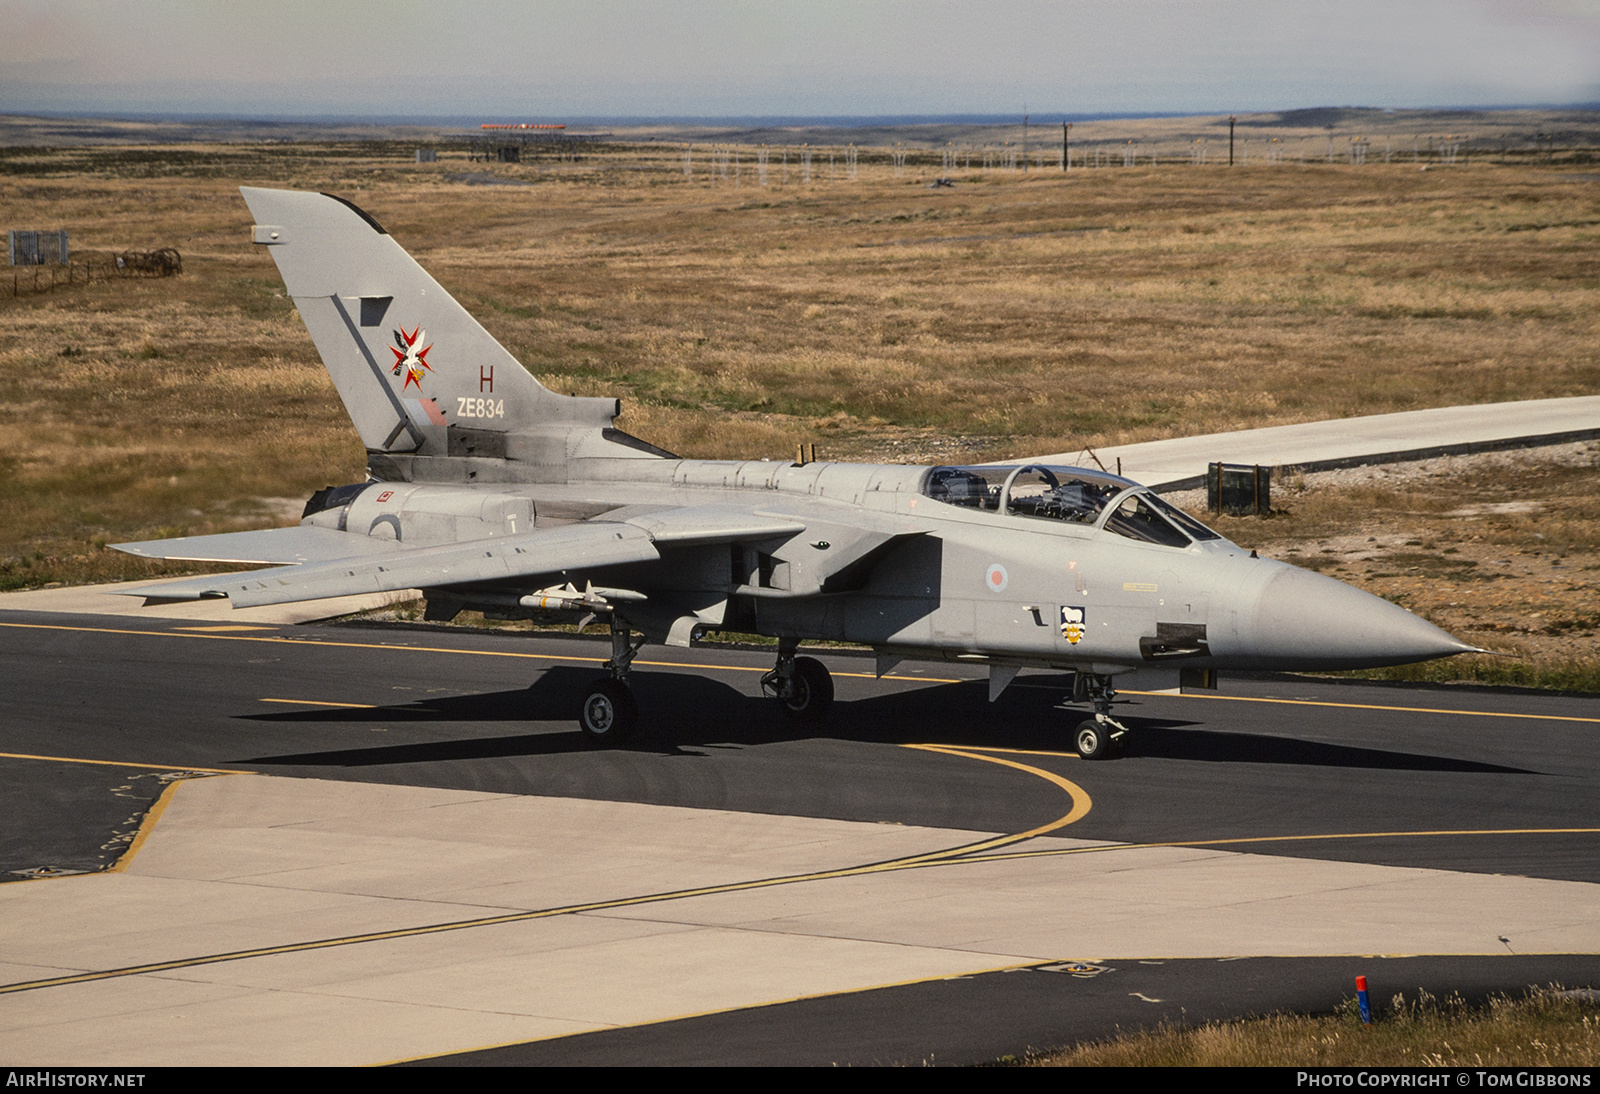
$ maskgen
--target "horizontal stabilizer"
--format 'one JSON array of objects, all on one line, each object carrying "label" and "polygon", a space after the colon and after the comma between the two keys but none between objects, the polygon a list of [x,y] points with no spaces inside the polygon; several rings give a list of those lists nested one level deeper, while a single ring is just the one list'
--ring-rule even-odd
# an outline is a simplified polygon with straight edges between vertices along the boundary
[{"label": "horizontal stabilizer", "polygon": [[174,560],[265,565],[301,565],[362,556],[396,553],[402,545],[391,539],[380,539],[313,525],[299,525],[283,528],[157,540],[112,545],[114,549],[144,558]]}]

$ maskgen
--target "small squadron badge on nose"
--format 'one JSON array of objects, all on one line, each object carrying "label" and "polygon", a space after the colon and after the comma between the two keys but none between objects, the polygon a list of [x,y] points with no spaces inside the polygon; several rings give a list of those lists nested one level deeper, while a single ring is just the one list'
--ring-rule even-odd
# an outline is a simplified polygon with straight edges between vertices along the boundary
[{"label": "small squadron badge on nose", "polygon": [[1085,611],[1084,607],[1062,606],[1061,611],[1061,634],[1071,644],[1075,645],[1080,642],[1084,634],[1084,621]]}]

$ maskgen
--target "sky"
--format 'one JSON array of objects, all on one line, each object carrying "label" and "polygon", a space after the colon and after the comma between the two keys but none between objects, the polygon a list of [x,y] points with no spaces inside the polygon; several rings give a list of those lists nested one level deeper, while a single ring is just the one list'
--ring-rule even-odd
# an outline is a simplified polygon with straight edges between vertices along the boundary
[{"label": "sky", "polygon": [[0,112],[198,114],[245,116],[463,117],[541,121],[580,117],[814,116],[1244,112],[1330,105],[1404,107],[1600,103],[1600,0],[893,0],[453,0],[0,0]]}]

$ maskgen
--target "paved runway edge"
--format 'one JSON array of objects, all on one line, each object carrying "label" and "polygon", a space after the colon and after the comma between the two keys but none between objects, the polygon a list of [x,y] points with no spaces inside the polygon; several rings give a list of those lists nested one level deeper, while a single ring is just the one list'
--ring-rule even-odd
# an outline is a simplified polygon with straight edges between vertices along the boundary
[{"label": "paved runway edge", "polygon": [[804,1000],[405,1062],[403,1066],[961,1066],[1013,1060],[1157,1027],[1182,1028],[1278,1013],[1327,1014],[1354,996],[1354,977],[1366,975],[1381,1015],[1397,993],[1415,1001],[1421,988],[1440,1000],[1455,995],[1473,1005],[1539,988],[1588,988],[1600,984],[1600,954],[1539,955],[1112,960],[1100,964],[1056,963]]}]

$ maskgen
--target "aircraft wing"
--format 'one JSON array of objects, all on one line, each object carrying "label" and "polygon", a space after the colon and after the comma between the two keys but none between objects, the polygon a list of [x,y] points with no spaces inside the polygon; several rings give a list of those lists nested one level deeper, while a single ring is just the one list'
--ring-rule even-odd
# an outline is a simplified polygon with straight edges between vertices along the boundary
[{"label": "aircraft wing", "polygon": [[[385,549],[375,552],[368,537],[332,532],[346,542],[344,557],[330,559],[309,554],[307,562],[242,573],[223,574],[122,590],[123,594],[145,596],[148,603],[226,597],[234,607],[252,607],[376,592],[528,578],[630,563],[652,562],[661,558],[656,544],[726,542],[791,536],[806,529],[804,522],[776,515],[757,515],[741,507],[712,505],[655,511],[622,521],[599,520],[518,534],[413,549],[387,541]],[[245,561],[244,554],[283,556],[297,549],[320,553],[338,548],[336,540],[295,534],[315,530],[303,526],[272,531],[286,533],[281,546],[271,545],[270,533],[237,533],[179,541],[154,541],[126,545],[145,557]],[[167,554],[161,544],[182,542],[178,553]]]}]

